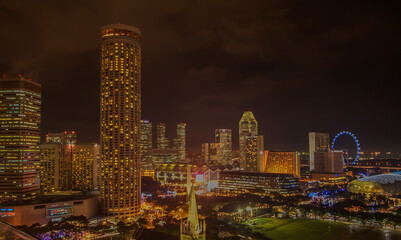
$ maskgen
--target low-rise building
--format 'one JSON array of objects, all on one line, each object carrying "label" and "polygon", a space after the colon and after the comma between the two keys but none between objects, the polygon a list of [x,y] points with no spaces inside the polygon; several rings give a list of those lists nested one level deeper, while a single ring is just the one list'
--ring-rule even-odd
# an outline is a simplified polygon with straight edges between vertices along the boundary
[{"label": "low-rise building", "polygon": [[[177,187],[185,188],[187,183],[187,168],[188,164],[157,164],[155,168],[155,179],[163,184],[168,185],[173,185]],[[219,172],[224,171],[229,171],[234,168],[230,165],[199,165],[190,165],[191,181],[198,185],[202,185],[206,186],[208,190],[217,187],[218,181]]]},{"label": "low-rise building", "polygon": [[0,206],[0,218],[4,221],[14,226],[18,226],[25,225],[29,226],[36,223],[42,224],[46,224],[50,221],[52,222],[59,221],[70,216],[78,216],[82,215],[88,218],[88,219],[94,217],[99,214],[99,200],[97,195],[85,194],[87,195],[74,193],[72,194],[66,194],[49,196],[49,195],[35,201],[29,201],[16,204],[4,205]]},{"label": "low-rise building", "polygon": [[277,193],[284,195],[293,195],[301,193],[298,187],[298,178],[290,174],[262,173],[251,172],[237,171],[223,171],[219,173],[219,183],[218,187],[221,192],[238,194],[247,193],[261,195],[271,195]]}]

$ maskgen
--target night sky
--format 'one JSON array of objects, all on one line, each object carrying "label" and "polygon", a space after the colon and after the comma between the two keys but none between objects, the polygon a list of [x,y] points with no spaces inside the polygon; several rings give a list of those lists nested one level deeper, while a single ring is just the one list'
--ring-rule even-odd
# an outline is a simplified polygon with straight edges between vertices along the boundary
[{"label": "night sky", "polygon": [[161,0],[139,1],[101,1],[97,0],[63,1],[0,0],[0,74],[22,74],[43,84],[42,123],[43,133],[77,129],[80,142],[99,142],[100,27],[107,24],[122,23],[139,27],[142,32],[142,119],[167,123],[169,138],[175,137],[175,124],[186,121],[189,150],[200,151],[200,143],[214,139],[214,128],[232,128],[234,148],[238,147],[238,122],[244,110],[252,110],[259,124],[259,133],[265,136],[265,148],[273,150],[307,150],[309,130],[328,132],[333,135],[342,130],[350,130],[359,137],[363,151],[401,151],[401,83],[401,4],[396,1],[319,1],[235,1],[231,0],[205,1],[171,1]]}]

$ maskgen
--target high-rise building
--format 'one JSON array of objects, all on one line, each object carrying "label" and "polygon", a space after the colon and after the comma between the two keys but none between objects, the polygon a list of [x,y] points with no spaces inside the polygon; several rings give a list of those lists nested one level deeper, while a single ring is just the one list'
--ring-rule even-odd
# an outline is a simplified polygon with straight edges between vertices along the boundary
[{"label": "high-rise building", "polygon": [[51,193],[57,191],[67,191],[72,190],[72,153],[75,145],[55,143],[45,143],[40,145],[40,186],[42,194]]},{"label": "high-rise building", "polygon": [[245,171],[252,172],[261,172],[263,171],[263,167],[264,145],[263,136],[247,136],[245,139]]},{"label": "high-rise building", "polygon": [[151,122],[147,120],[141,120],[141,161],[142,165],[141,169],[144,170],[148,170],[152,168],[152,149],[153,145],[152,126],[152,122]]},{"label": "high-rise building", "polygon": [[77,142],[77,135],[75,131],[63,131],[65,132],[57,133],[50,133],[46,134],[46,143],[52,143],[69,144],[76,144]]},{"label": "high-rise building", "polygon": [[141,104],[141,33],[138,28],[121,24],[113,24],[102,27],[101,60],[101,96],[100,139],[102,176],[101,187],[101,203],[103,214],[116,216],[122,219],[127,219],[139,214],[141,207],[140,188],[141,162],[140,158]]},{"label": "high-rise building", "polygon": [[263,172],[270,173],[278,173],[291,174],[296,176],[299,177],[301,176],[300,169],[300,161],[301,155],[299,152],[295,151],[284,152],[272,151],[264,151],[264,163],[265,167]]},{"label": "high-rise building", "polygon": [[94,143],[84,144],[75,144],[45,143],[40,145],[40,150],[41,154],[40,159],[40,185],[42,194],[51,193],[57,191],[68,191],[72,190],[81,191],[91,191],[99,188],[100,175],[99,168],[99,145]]},{"label": "high-rise building", "polygon": [[72,155],[71,170],[72,190],[83,191],[91,191],[99,188],[99,151],[99,145],[95,143],[90,143],[86,144],[78,144],[73,148]]},{"label": "high-rise building", "polygon": [[184,160],[186,155],[186,124],[184,123],[178,123],[177,126],[177,136],[174,143],[176,149],[180,151],[179,152],[180,156],[179,155],[180,160]]},{"label": "high-rise building", "polygon": [[216,129],[215,132],[215,141],[220,144],[220,160],[223,165],[231,164],[232,162],[232,133],[231,129]]},{"label": "high-rise building", "polygon": [[11,201],[17,201],[34,198],[38,195],[40,187],[39,178],[39,164],[40,152],[39,145],[40,141],[41,107],[41,85],[30,80],[21,78],[4,78],[0,79],[0,202]]},{"label": "high-rise building", "polygon": [[257,136],[258,134],[258,125],[256,120],[252,112],[250,111],[245,111],[242,116],[241,120],[239,122],[239,144],[240,162],[240,166],[241,168],[245,168],[245,159],[246,145],[245,140],[246,142],[246,137],[251,136]]},{"label": "high-rise building", "polygon": [[315,172],[326,173],[342,173],[343,171],[343,150],[328,150],[330,151],[322,152],[315,152],[315,168],[314,170]]},{"label": "high-rise building", "polygon": [[[318,170],[319,168],[322,169],[318,166],[323,166],[324,164],[324,158],[322,157],[315,157],[315,153],[319,152],[322,153],[327,152],[330,148],[330,140],[329,133],[324,133],[310,132],[309,135],[309,144],[310,164],[310,171]],[[318,156],[322,156],[321,154]]]},{"label": "high-rise building", "polygon": [[170,142],[168,138],[166,136],[166,127],[165,123],[157,123],[157,134],[156,138],[157,148],[160,149],[165,149],[169,148]]},{"label": "high-rise building", "polygon": [[205,219],[199,219],[198,212],[198,208],[196,203],[195,190],[193,186],[191,186],[190,194],[189,198],[188,207],[188,213],[187,218],[182,221],[180,227],[180,240],[205,240],[206,238],[205,229],[206,231],[206,226]]},{"label": "high-rise building", "polygon": [[220,152],[220,143],[214,143],[211,142],[207,143],[203,143],[201,147],[202,147],[202,157],[205,164],[217,163],[218,165],[221,161],[220,160],[221,153]]}]

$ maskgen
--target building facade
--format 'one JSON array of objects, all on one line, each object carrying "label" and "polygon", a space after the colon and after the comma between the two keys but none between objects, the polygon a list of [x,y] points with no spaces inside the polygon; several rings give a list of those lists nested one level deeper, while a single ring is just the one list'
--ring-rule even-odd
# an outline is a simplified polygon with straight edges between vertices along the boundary
[{"label": "building facade", "polygon": [[343,151],[341,150],[328,150],[330,151],[322,152],[315,152],[315,159],[319,160],[320,161],[315,161],[315,172],[328,173],[342,173],[343,171]]},{"label": "building facade", "polygon": [[46,134],[46,143],[50,143],[69,144],[76,144],[77,142],[77,135],[76,131],[63,131],[65,132],[57,133],[50,133]]},{"label": "building facade", "polygon": [[186,123],[178,123],[177,126],[177,136],[175,139],[174,144],[175,146],[173,147],[179,151],[179,156],[180,160],[184,160],[186,156]]},{"label": "building facade", "polygon": [[101,185],[101,204],[103,214],[116,216],[122,219],[128,219],[138,215],[141,209],[140,188],[141,161],[140,157],[141,105],[141,33],[138,28],[121,24],[115,24],[102,27],[101,34],[101,98],[100,137],[102,178]]},{"label": "building facade", "polygon": [[263,172],[263,168],[264,146],[263,136],[249,136],[245,137],[245,171],[252,172]]},{"label": "building facade", "polygon": [[151,122],[147,120],[141,120],[141,165],[142,163],[141,169],[144,170],[148,170],[152,168],[152,153],[153,143],[152,126],[152,122]]},{"label": "building facade", "polygon": [[39,146],[40,142],[41,120],[41,85],[30,80],[21,77],[17,78],[4,78],[0,79],[0,202],[13,201],[21,201],[27,199],[35,198],[39,193],[40,186],[39,177],[39,165],[40,151]]},{"label": "building facade", "polygon": [[239,122],[239,145],[240,163],[240,167],[244,169],[246,164],[245,160],[246,148],[246,137],[253,136],[257,136],[258,134],[258,124],[252,112],[250,111],[245,111],[242,116],[241,120]]},{"label": "building facade", "polygon": [[157,164],[168,163],[179,163],[180,161],[180,154],[179,150],[173,149],[153,149],[152,152],[152,161],[153,165]]},{"label": "building facade", "polygon": [[310,171],[319,171],[319,165],[323,165],[323,163],[324,159],[317,157],[315,157],[315,153],[323,153],[329,151],[330,147],[330,138],[329,133],[324,133],[310,132],[309,135],[309,144],[310,164]]},{"label": "building facade", "polygon": [[164,123],[157,123],[157,135],[156,137],[157,149],[165,149],[169,148],[170,144],[170,142],[168,138],[167,139],[166,130],[166,124]]},{"label": "building facade", "polygon": [[223,165],[230,164],[232,164],[232,133],[231,129],[216,129],[215,132],[215,142],[220,144],[220,160]]},{"label": "building facade", "polygon": [[220,143],[214,143],[210,142],[208,143],[203,143],[201,147],[202,149],[202,157],[205,164],[207,164],[216,163],[216,164],[221,162],[221,152]]},{"label": "building facade", "polygon": [[99,165],[99,160],[100,146],[95,143],[89,143],[87,144],[78,144],[73,148],[72,155],[72,160],[71,167],[72,171],[71,175],[72,185],[72,190],[83,191],[90,191],[94,190],[99,189],[100,178]]},{"label": "building facade", "polygon": [[242,194],[246,193],[262,195],[270,195],[276,193],[284,195],[290,195],[299,194],[300,192],[298,188],[298,178],[297,178],[290,174],[261,173],[248,172],[240,171],[223,171],[219,173],[219,190],[226,193],[231,194]]},{"label": "building facade", "polygon": [[300,158],[301,156],[299,152],[295,151],[286,152],[270,151],[264,151],[264,166],[265,164],[264,172],[269,173],[278,173],[291,174],[296,176],[299,177],[301,176],[300,167]]},{"label": "building facade", "polygon": [[61,144],[57,143],[45,143],[40,145],[40,185],[41,193],[44,194],[52,193],[56,191],[68,191],[72,189],[72,160],[74,145]]},{"label": "building facade", "polygon": [[[49,199],[41,199],[40,201],[32,203],[33,202],[3,206],[0,210],[0,218],[4,221],[14,226],[20,226],[25,225],[29,226],[36,223],[43,225],[49,222],[58,222],[65,218],[72,216],[78,216],[82,215],[89,219],[99,215],[99,200],[97,195],[91,195],[88,194],[84,195],[49,196]],[[14,238],[18,240],[22,238]]]}]

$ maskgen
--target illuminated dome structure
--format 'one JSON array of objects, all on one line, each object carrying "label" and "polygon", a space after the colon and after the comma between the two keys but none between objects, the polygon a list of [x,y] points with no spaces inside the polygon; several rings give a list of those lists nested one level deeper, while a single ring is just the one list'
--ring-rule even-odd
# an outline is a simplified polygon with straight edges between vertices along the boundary
[{"label": "illuminated dome structure", "polygon": [[347,187],[347,190],[353,193],[375,194],[384,195],[394,195],[401,194],[401,175],[395,174],[382,174],[363,178],[350,182]]}]

